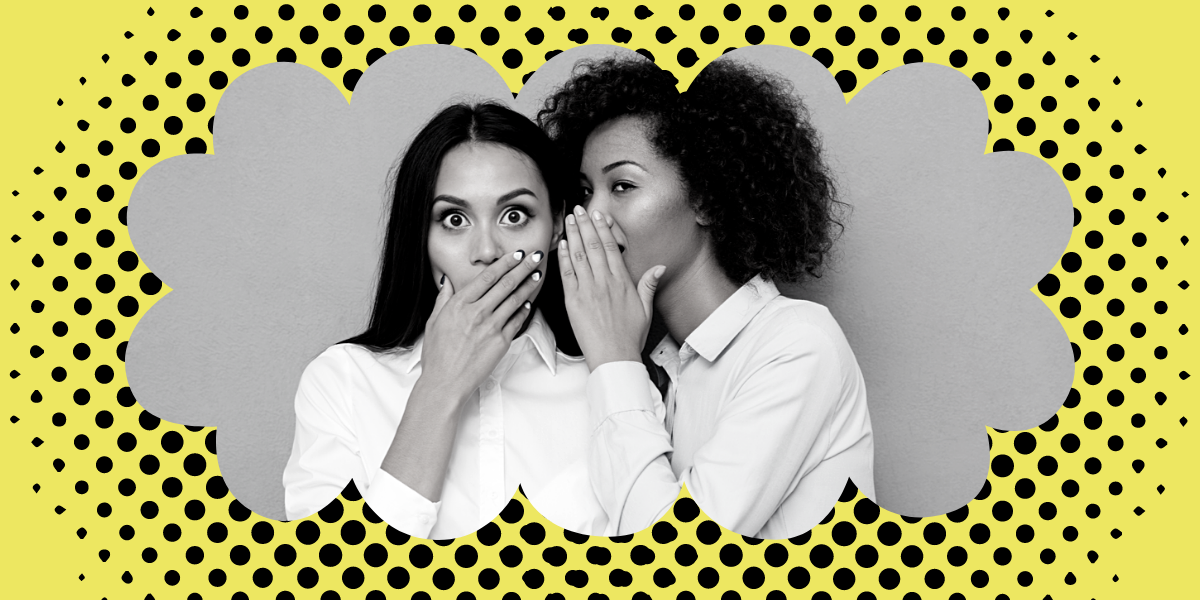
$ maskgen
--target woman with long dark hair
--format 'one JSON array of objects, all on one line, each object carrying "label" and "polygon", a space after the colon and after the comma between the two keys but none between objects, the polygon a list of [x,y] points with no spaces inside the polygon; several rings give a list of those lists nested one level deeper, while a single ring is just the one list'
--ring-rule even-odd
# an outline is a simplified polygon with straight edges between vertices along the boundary
[{"label": "woman with long dark hair", "polygon": [[571,188],[554,146],[535,124],[507,107],[487,103],[453,105],[439,113],[415,136],[396,171],[378,284],[370,322],[364,332],[326,350],[306,367],[296,397],[296,431],[292,453],[284,474],[286,514],[299,519],[322,508],[352,479],[370,507],[391,525],[414,536],[440,539],[469,534],[498,515],[520,485],[538,510],[561,525],[588,534],[602,533],[607,522],[588,485],[585,459],[588,422],[585,389],[589,375],[567,322],[553,246],[561,237],[566,196]]},{"label": "woman with long dark hair", "polygon": [[[712,62],[681,95],[673,76],[638,56],[580,63],[570,79],[547,100],[538,120],[560,147],[583,187],[584,201],[567,217],[559,254],[569,318],[595,377],[628,384],[627,392],[590,397],[596,423],[589,452],[593,486],[602,505],[622,533],[646,527],[668,510],[684,485],[706,515],[739,534],[765,538],[792,537],[810,529],[826,515],[850,480],[873,498],[873,441],[862,374],[841,329],[824,306],[781,296],[775,282],[795,282],[818,273],[839,229],[835,187],[822,162],[817,135],[789,87],[774,76],[727,57]],[[639,382],[645,372],[637,364],[654,315],[667,334],[653,341],[648,357],[667,390],[662,401]]]}]

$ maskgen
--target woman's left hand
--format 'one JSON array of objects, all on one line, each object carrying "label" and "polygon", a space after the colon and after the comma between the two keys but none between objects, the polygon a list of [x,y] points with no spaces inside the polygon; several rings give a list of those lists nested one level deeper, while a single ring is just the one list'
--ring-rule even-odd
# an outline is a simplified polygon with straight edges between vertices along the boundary
[{"label": "woman's left hand", "polygon": [[651,321],[654,295],[665,266],[657,266],[648,270],[636,285],[627,270],[618,244],[604,215],[596,211],[589,217],[582,206],[577,206],[573,214],[566,217],[565,231],[566,237],[559,245],[558,256],[568,316],[590,370],[594,370],[602,364],[619,361],[639,361]]}]

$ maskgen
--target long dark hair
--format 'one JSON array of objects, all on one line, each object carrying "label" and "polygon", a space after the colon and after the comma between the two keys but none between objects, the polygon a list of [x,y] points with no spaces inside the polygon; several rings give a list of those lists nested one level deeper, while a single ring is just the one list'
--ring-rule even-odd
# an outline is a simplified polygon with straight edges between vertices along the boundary
[{"label": "long dark hair", "polygon": [[[428,254],[428,238],[435,185],[443,158],[450,150],[465,142],[497,143],[522,152],[536,164],[549,192],[552,211],[557,219],[562,217],[571,181],[554,146],[538,126],[517,112],[495,103],[486,102],[478,104],[455,104],[439,112],[415,137],[402,158],[391,185],[392,196],[380,270],[370,322],[365,331],[342,342],[362,345],[376,352],[412,347],[423,333],[438,292]],[[535,303],[554,332],[558,349],[578,357],[581,353],[566,314],[556,251],[548,252],[544,282]]]}]

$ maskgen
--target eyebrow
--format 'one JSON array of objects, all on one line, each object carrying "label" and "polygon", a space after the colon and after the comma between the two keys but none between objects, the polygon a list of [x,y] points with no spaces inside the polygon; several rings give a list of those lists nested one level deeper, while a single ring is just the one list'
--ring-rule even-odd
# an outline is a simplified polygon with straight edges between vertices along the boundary
[{"label": "eyebrow", "polygon": [[606,166],[601,169],[601,173],[605,174],[623,165],[632,165],[638,167],[644,171],[648,171],[645,167],[634,161],[630,160],[619,160]]},{"label": "eyebrow", "polygon": [[[514,198],[524,195],[528,195],[537,198],[536,194],[527,188],[519,188],[504,194],[497,199],[496,205],[500,205]],[[469,204],[467,201],[450,195],[439,195],[434,198],[432,202],[446,202],[464,208],[468,208]]]}]

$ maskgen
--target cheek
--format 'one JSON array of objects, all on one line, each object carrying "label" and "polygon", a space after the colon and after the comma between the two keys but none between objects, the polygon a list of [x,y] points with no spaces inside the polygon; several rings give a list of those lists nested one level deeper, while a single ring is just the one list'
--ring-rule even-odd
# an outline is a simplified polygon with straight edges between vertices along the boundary
[{"label": "cheek", "polygon": [[444,274],[453,281],[463,280],[463,272],[470,262],[464,258],[463,245],[440,232],[431,232],[427,250],[435,281],[440,279],[441,274]]},{"label": "cheek", "polygon": [[546,254],[553,240],[554,226],[553,217],[537,219],[525,227],[514,231],[510,236],[514,246],[511,250],[521,249],[528,253],[540,250]]}]

